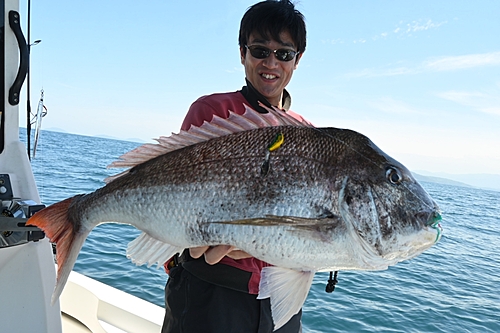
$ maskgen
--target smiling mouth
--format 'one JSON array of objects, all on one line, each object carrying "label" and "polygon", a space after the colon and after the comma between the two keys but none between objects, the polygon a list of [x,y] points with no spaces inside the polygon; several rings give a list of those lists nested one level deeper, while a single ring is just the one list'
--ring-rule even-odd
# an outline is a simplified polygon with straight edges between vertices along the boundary
[{"label": "smiling mouth", "polygon": [[278,77],[276,75],[264,73],[260,75],[262,76],[262,77],[269,80],[277,79]]}]

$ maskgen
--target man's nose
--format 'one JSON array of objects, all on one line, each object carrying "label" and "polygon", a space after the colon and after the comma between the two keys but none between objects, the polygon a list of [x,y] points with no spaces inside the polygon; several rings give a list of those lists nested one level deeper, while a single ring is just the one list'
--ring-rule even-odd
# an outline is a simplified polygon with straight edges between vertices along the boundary
[{"label": "man's nose", "polygon": [[271,69],[273,68],[277,68],[279,63],[279,61],[272,52],[268,57],[264,59],[263,64],[266,67]]}]

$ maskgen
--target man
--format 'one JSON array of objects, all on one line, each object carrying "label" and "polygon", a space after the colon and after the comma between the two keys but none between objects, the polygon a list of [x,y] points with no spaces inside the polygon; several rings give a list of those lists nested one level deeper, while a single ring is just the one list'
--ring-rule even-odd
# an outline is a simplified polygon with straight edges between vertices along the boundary
[{"label": "man", "polygon": [[[270,265],[229,246],[222,246],[196,248],[185,250],[181,256],[172,258],[165,266],[170,277],[165,290],[166,312],[162,333],[184,332],[189,333],[205,332],[210,333],[232,332],[265,333],[272,332],[274,328],[271,316],[269,299],[257,300],[261,269]],[[289,0],[274,0],[261,2],[250,7],[242,18],[239,35],[239,42],[241,62],[245,68],[246,84],[240,91],[203,96],[192,104],[182,125],[182,130],[188,130],[192,125],[199,126],[205,121],[211,121],[215,114],[226,119],[229,115],[229,110],[241,114],[245,113],[244,103],[262,113],[268,112],[259,103],[269,107],[273,106],[283,110],[302,121],[302,117],[289,110],[291,98],[285,89],[305,50],[306,44],[306,31],[303,17]],[[275,332],[281,333],[294,333],[301,332],[301,311],[286,324]]]}]

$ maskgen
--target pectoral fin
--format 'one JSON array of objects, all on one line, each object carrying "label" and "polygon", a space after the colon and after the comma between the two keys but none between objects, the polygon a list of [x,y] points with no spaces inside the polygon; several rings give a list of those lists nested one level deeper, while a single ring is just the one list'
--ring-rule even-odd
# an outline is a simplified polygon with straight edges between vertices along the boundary
[{"label": "pectoral fin", "polygon": [[137,265],[142,265],[147,263],[149,267],[156,263],[158,268],[162,266],[168,260],[174,255],[183,251],[184,248],[164,243],[154,238],[143,232],[134,240],[128,244],[127,253],[127,258]]},{"label": "pectoral fin", "polygon": [[333,233],[345,233],[345,224],[340,217],[332,214],[315,217],[317,218],[306,218],[290,216],[280,216],[268,215],[262,218],[257,218],[237,220],[227,221],[209,222],[211,223],[215,223],[239,225],[245,225],[260,226],[264,227],[269,226],[286,226],[292,232],[297,232],[306,233],[310,236],[325,242],[330,242],[332,238]]},{"label": "pectoral fin", "polygon": [[332,224],[336,224],[341,219],[337,216],[333,215],[322,215],[317,217],[307,218],[291,216],[286,216],[266,215],[265,217],[255,218],[236,220],[225,221],[209,222],[212,223],[230,224],[237,225],[243,225],[266,226],[284,226],[301,227],[305,228],[309,227],[313,227],[317,225]]},{"label": "pectoral fin", "polygon": [[274,324],[274,330],[278,329],[288,322],[292,317],[300,311],[307,296],[312,283],[315,272],[309,271],[299,271],[278,267],[263,267],[261,274],[258,299],[270,298],[272,316]]}]

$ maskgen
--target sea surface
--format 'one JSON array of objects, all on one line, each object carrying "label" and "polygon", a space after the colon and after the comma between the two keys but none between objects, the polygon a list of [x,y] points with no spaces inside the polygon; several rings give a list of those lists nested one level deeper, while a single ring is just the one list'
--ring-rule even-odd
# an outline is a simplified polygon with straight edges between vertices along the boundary
[{"label": "sea surface", "polygon": [[[325,332],[500,332],[500,192],[431,183],[421,183],[442,209],[444,235],[440,242],[415,259],[401,263],[386,270],[369,272],[341,271],[338,277],[339,283],[332,294],[324,292],[329,273],[317,273],[304,307],[303,322],[304,332],[316,333]],[[103,178],[118,172],[105,167],[122,154],[141,144],[137,143],[47,131],[42,131],[38,150],[32,165],[42,202],[47,205],[77,194],[90,192],[104,185]],[[95,228],[86,241],[78,258],[74,269],[78,272],[163,307],[165,285],[168,276],[161,269],[134,266],[125,256],[126,245],[138,235],[139,231],[130,226],[115,224],[104,224]],[[22,128],[20,135],[25,142],[25,132]]]}]

